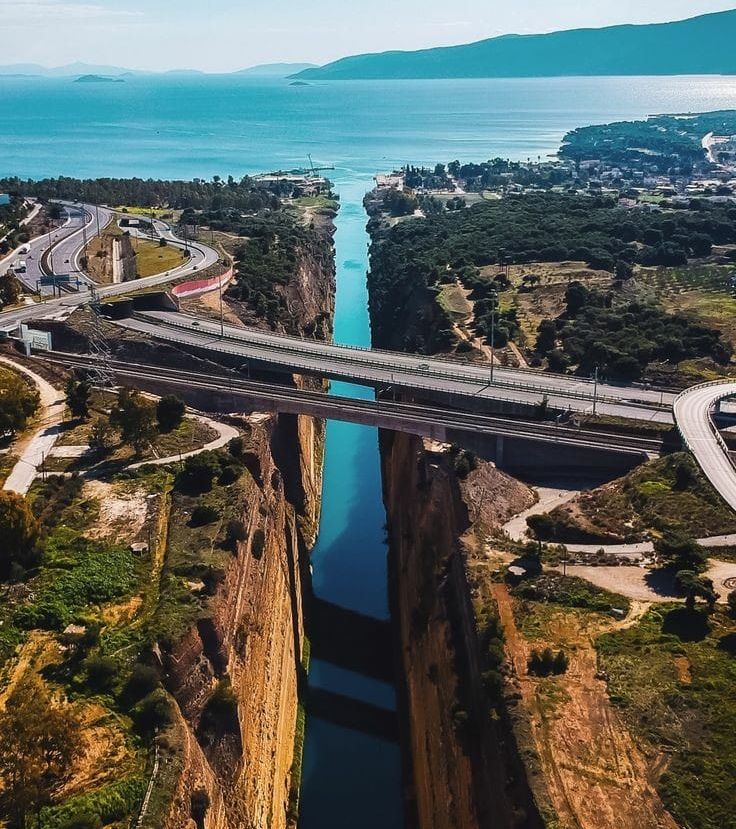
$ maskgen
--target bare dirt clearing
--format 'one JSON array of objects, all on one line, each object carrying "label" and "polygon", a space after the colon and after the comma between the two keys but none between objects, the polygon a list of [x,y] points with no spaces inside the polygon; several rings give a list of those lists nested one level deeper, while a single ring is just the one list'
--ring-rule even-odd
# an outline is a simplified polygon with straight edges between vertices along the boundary
[{"label": "bare dirt clearing", "polygon": [[654,787],[658,769],[658,758],[645,756],[610,703],[605,682],[597,677],[597,660],[592,640],[603,631],[616,629],[616,623],[598,615],[580,613],[564,608],[549,609],[547,621],[548,641],[533,642],[534,647],[563,647],[571,660],[567,673],[559,677],[540,679],[527,674],[527,663],[532,645],[518,629],[514,615],[513,600],[504,584],[495,584],[493,589],[506,635],[506,650],[521,697],[522,715],[530,721],[532,739],[541,764],[543,779],[550,798],[563,826],[578,829],[676,829],[676,823],[665,809]]}]

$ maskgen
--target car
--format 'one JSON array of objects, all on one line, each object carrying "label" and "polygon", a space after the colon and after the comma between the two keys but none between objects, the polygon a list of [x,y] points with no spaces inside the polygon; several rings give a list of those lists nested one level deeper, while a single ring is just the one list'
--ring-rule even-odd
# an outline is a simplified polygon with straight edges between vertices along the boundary
[{"label": "car", "polygon": [[429,370],[431,366],[427,363],[422,363],[417,366],[417,369],[424,371]]},{"label": "car", "polygon": [[195,327],[199,327],[200,325],[199,321],[195,320],[192,322],[192,326]]}]

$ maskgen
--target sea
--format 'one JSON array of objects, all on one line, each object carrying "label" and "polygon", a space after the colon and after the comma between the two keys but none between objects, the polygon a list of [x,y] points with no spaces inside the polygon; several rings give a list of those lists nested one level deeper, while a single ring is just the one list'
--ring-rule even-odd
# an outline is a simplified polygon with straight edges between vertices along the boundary
[{"label": "sea", "polygon": [[[337,283],[335,340],[344,344],[370,345],[366,282],[368,240],[362,202],[375,174],[404,165],[503,158],[540,160],[555,155],[565,134],[578,126],[645,117],[650,114],[699,112],[736,107],[736,77],[660,77],[318,82],[299,87],[286,80],[263,80],[233,76],[131,76],[122,84],[76,84],[67,79],[0,78],[0,176],[130,176],[191,179],[244,174],[310,166],[325,167],[342,200],[336,229]],[[320,598],[365,615],[387,619],[385,523],[376,430],[332,421],[328,423],[320,536],[312,556],[314,589]],[[358,728],[311,716],[307,723],[299,829],[398,829],[403,826],[401,758],[397,744]],[[337,666],[313,659],[309,685],[388,710],[396,707],[393,687]],[[368,395],[368,390],[335,382],[333,393]]]}]

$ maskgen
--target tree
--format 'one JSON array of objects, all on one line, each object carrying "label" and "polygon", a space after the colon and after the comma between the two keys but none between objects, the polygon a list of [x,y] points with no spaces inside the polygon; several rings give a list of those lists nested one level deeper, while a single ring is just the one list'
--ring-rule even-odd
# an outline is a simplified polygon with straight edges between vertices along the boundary
[{"label": "tree", "polygon": [[71,775],[73,761],[81,749],[79,721],[69,706],[52,702],[44,684],[33,673],[26,673],[9,696],[4,710],[0,715],[0,773],[3,784],[3,812],[11,816],[15,826],[25,827],[27,815],[35,815],[39,819],[41,809],[53,802],[54,797]]},{"label": "tree", "polygon": [[713,609],[718,596],[714,589],[713,583],[711,579],[701,576],[696,572],[692,570],[681,570],[676,573],[675,579],[678,589],[686,594],[686,607],[691,611],[695,609],[695,603],[697,598],[701,598],[707,602],[710,609]]},{"label": "tree", "polygon": [[91,387],[89,383],[86,379],[77,379],[72,376],[68,380],[66,386],[66,401],[73,417],[86,420],[89,414],[89,408],[91,392]]},{"label": "tree", "polygon": [[541,321],[538,327],[536,349],[541,354],[546,354],[551,351],[555,347],[557,336],[557,327],[553,320],[546,319]]},{"label": "tree", "polygon": [[123,442],[133,447],[138,455],[156,436],[155,420],[155,405],[151,402],[144,399],[138,391],[123,388],[119,391],[117,402],[110,415],[110,423],[119,430]]},{"label": "tree", "polygon": [[102,454],[106,453],[114,446],[114,430],[107,418],[100,416],[94,420],[90,431],[89,442],[90,448],[95,452]]},{"label": "tree", "polygon": [[0,277],[0,307],[16,304],[20,296],[20,286],[12,271],[8,271]]},{"label": "tree", "polygon": [[666,566],[670,566],[676,571],[692,571],[699,572],[704,569],[707,557],[704,551],[695,540],[680,532],[674,531],[665,534],[662,538],[655,541],[654,545],[655,551],[664,562]]},{"label": "tree", "polygon": [[732,616],[736,616],[736,590],[732,590],[728,595],[727,600],[728,607],[730,612]]},{"label": "tree", "polygon": [[565,294],[565,300],[568,316],[575,317],[585,306],[590,298],[590,293],[586,287],[579,281],[572,281],[568,287]]},{"label": "tree", "polygon": [[221,468],[220,460],[216,452],[206,451],[187,458],[185,461],[177,483],[180,489],[189,492],[196,493],[206,492],[210,490],[216,478],[220,476]]},{"label": "tree", "polygon": [[185,411],[185,405],[183,401],[174,395],[166,395],[159,400],[156,409],[156,415],[160,431],[165,432],[170,432],[180,426],[183,420]]},{"label": "tree", "polygon": [[0,549],[0,579],[6,580],[17,567],[27,569],[36,563],[37,552],[35,546],[39,530],[38,522],[33,515],[26,499],[16,493],[0,492]]},{"label": "tree", "polygon": [[634,270],[632,265],[624,260],[617,260],[615,267],[615,273],[616,279],[623,281],[627,281],[633,276]]},{"label": "tree", "polygon": [[29,385],[14,371],[3,371],[0,375],[0,436],[7,433],[14,433],[24,429],[28,418],[34,414],[38,407],[40,398],[37,390]]}]

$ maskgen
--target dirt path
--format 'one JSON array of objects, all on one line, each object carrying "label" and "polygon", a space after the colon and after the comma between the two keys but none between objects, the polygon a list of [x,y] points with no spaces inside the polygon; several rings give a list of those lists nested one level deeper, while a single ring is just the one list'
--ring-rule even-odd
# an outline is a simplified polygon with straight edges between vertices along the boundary
[{"label": "dirt path", "polygon": [[22,365],[5,357],[0,357],[0,361],[30,378],[38,388],[40,399],[40,411],[38,417],[40,428],[29,437],[17,441],[12,451],[20,457],[8,476],[3,486],[3,490],[25,495],[28,491],[40,467],[58,438],[59,426],[63,419],[65,404],[65,395],[39,375]]},{"label": "dirt path", "polygon": [[[664,808],[651,781],[655,778],[654,762],[643,755],[609,701],[605,683],[596,678],[597,664],[593,638],[604,630],[616,628],[615,624],[591,622],[592,627],[586,627],[586,618],[563,611],[550,622],[557,648],[562,641],[570,658],[569,670],[560,678],[539,679],[529,676],[526,669],[530,646],[516,626],[511,598],[505,585],[497,584],[492,587],[506,635],[506,650],[525,713],[530,722],[532,738],[540,760],[543,778],[562,825],[571,829],[677,829],[677,825]],[[647,605],[642,603],[635,607],[635,614],[644,614]],[[630,618],[622,624],[634,624]],[[545,647],[541,641],[535,647]]]}]

